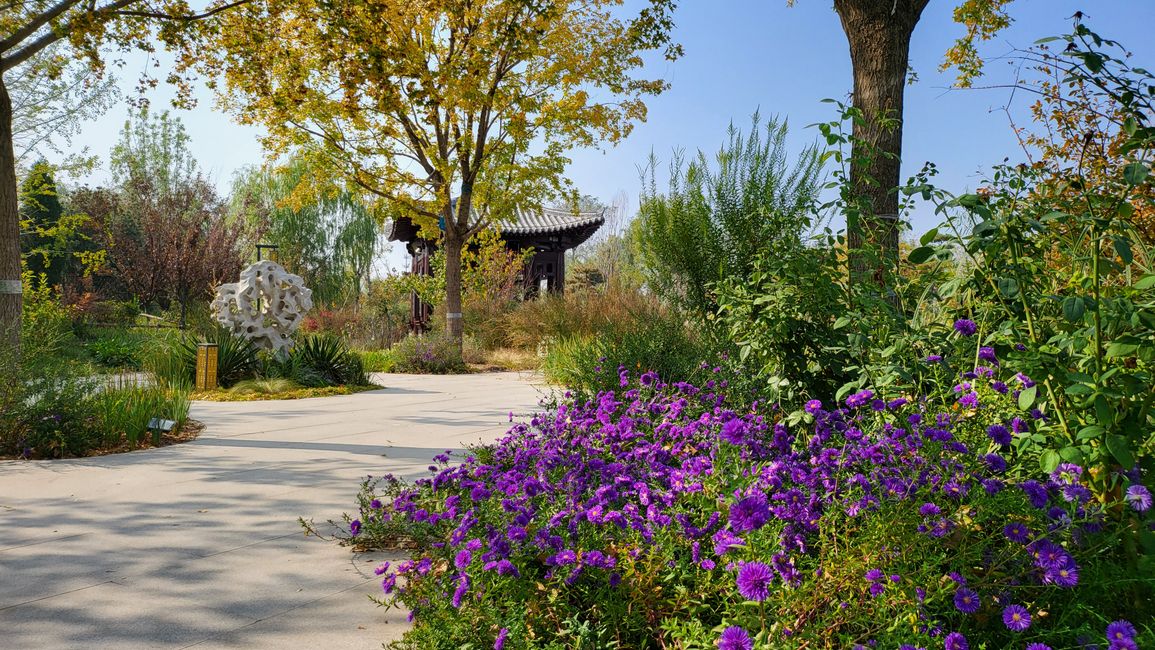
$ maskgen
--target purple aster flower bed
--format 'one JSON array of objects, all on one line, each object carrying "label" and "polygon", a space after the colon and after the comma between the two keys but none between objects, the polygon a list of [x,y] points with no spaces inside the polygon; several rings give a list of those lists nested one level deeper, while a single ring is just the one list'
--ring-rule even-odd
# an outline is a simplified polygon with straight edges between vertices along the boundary
[{"label": "purple aster flower bed", "polygon": [[406,635],[407,647],[577,647],[722,647],[726,648],[865,647],[1003,647],[1150,644],[1151,582],[1128,575],[1125,536],[1151,527],[1149,493],[1132,472],[1115,498],[1093,498],[1083,469],[1067,463],[1050,473],[1030,470],[1014,456],[1012,418],[1023,416],[1014,397],[992,389],[993,377],[973,381],[974,404],[961,405],[948,384],[941,399],[856,392],[840,403],[810,401],[794,428],[777,409],[758,404],[739,412],[730,409],[718,385],[665,384],[648,374],[586,403],[570,401],[513,426],[504,438],[455,462],[440,454],[428,477],[408,486],[395,480],[364,485],[356,542],[361,547],[406,544],[415,557],[383,569],[383,604],[408,608],[415,625]]}]

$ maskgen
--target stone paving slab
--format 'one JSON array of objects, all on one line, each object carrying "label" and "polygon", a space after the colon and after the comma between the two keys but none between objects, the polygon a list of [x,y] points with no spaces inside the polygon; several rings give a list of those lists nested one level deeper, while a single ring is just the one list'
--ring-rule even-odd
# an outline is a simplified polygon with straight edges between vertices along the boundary
[{"label": "stone paving slab", "polygon": [[424,474],[432,456],[471,443],[496,439],[508,428],[508,413],[531,414],[545,393],[538,378],[525,372],[452,376],[378,375],[384,390],[309,400],[193,404],[192,416],[207,426],[197,441],[170,447],[95,458],[58,461],[0,461],[0,649],[15,650],[177,648],[379,648],[405,631],[405,612],[382,610],[366,597],[380,593],[372,568],[389,555],[360,554],[302,534],[297,517],[324,522],[353,507],[356,489],[364,475],[389,473],[412,478]]}]

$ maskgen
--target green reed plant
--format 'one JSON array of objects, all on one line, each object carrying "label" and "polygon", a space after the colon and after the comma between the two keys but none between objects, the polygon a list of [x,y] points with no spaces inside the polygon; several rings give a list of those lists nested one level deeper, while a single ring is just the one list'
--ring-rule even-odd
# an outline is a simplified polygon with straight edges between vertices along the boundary
[{"label": "green reed plant", "polygon": [[138,382],[110,382],[93,397],[96,417],[105,447],[113,447],[124,443],[131,447],[137,447],[151,434],[149,439],[154,446],[160,444],[163,433],[159,427],[149,427],[152,420],[173,420],[178,428],[187,421],[190,405],[188,385],[167,388]]}]

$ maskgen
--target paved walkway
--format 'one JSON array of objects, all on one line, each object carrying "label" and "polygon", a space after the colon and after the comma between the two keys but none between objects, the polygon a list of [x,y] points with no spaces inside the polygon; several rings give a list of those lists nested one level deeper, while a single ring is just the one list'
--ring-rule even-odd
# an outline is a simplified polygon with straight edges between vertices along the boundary
[{"label": "paved walkway", "polygon": [[542,395],[531,375],[496,373],[446,377],[382,375],[377,380],[388,388],[370,393],[308,400],[194,404],[192,415],[207,425],[200,438],[192,443],[119,455],[64,461],[0,461],[0,648],[15,650],[170,648],[377,648],[405,631],[404,615],[376,607],[366,596],[380,591],[371,569],[386,556],[357,555],[332,543],[302,536],[297,517],[324,522],[354,508],[359,479],[368,474],[422,475],[433,455],[477,441],[494,439],[508,428],[508,412],[530,413]]}]

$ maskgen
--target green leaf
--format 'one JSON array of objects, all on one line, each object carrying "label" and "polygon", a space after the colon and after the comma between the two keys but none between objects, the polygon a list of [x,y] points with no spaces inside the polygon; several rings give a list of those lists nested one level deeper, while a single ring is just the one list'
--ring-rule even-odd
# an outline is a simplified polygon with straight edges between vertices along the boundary
[{"label": "green leaf", "polygon": [[1145,180],[1149,173],[1147,166],[1143,163],[1139,162],[1134,162],[1125,166],[1123,172],[1123,177],[1126,183],[1133,186],[1141,183]]},{"label": "green leaf", "polygon": [[1037,395],[1037,385],[1021,390],[1018,400],[1018,405],[1021,410],[1029,410],[1034,403]]},{"label": "green leaf", "polygon": [[1076,464],[1082,466],[1085,460],[1085,455],[1081,449],[1077,447],[1067,447],[1059,451],[1059,455],[1064,461]]},{"label": "green leaf", "polygon": [[1055,470],[1058,466],[1061,460],[1060,455],[1053,450],[1047,450],[1040,456],[1040,464],[1041,468],[1044,473],[1049,473]]},{"label": "green leaf", "polygon": [[1131,343],[1121,342],[1113,342],[1107,347],[1106,354],[1109,357],[1123,357],[1134,356],[1139,349],[1139,345]]},{"label": "green leaf", "polygon": [[1115,238],[1113,244],[1116,252],[1126,265],[1130,265],[1134,260],[1133,255],[1129,241],[1124,238]]},{"label": "green leaf", "polygon": [[1076,440],[1088,440],[1095,439],[1101,436],[1106,430],[1104,427],[1097,425],[1091,425],[1080,429],[1076,435]]},{"label": "green leaf", "polygon": [[927,246],[921,246],[913,250],[908,256],[908,261],[913,264],[921,264],[927,261],[935,252],[934,248]]},{"label": "green leaf", "polygon": [[938,235],[938,228],[936,227],[926,232],[920,239],[920,246],[927,246],[933,242]]},{"label": "green leaf", "polygon": [[1009,298],[1015,298],[1019,293],[1019,286],[1017,282],[1014,278],[999,278],[997,284],[999,291],[1005,296]]},{"label": "green leaf", "polygon": [[1129,442],[1125,436],[1114,434],[1106,436],[1106,446],[1108,450],[1118,463],[1125,468],[1129,468],[1133,467],[1135,463]]},{"label": "green leaf", "polygon": [[1084,384],[1074,384],[1069,386],[1065,390],[1066,394],[1074,396],[1081,395],[1089,395],[1094,391],[1091,387]]},{"label": "green leaf", "polygon": [[1103,68],[1104,60],[1103,56],[1095,52],[1083,52],[1078,54],[1083,60],[1085,65],[1091,73],[1098,73]]},{"label": "green leaf", "polygon": [[1062,303],[1062,309],[1064,317],[1071,322],[1076,322],[1081,320],[1085,312],[1085,302],[1082,297],[1074,296],[1067,296]]},{"label": "green leaf", "polygon": [[1134,288],[1140,290],[1146,290],[1155,287],[1155,274],[1147,274],[1134,283]]},{"label": "green leaf", "polygon": [[1114,415],[1105,396],[1100,394],[1095,396],[1094,401],[1094,406],[1096,414],[1096,418],[1099,424],[1105,427],[1109,427],[1114,421]]},{"label": "green leaf", "polygon": [[837,319],[833,325],[834,330],[841,329],[849,325],[852,321],[849,317],[843,316]]}]

